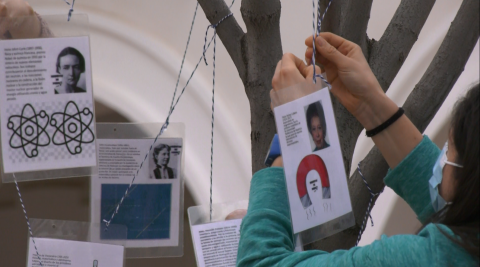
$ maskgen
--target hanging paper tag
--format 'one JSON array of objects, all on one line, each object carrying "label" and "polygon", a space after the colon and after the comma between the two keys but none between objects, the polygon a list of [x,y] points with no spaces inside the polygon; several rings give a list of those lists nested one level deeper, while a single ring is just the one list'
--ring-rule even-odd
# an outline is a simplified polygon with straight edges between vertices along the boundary
[{"label": "hanging paper tag", "polygon": [[[321,238],[352,226],[353,220],[345,221],[345,217],[353,218],[352,209],[343,160],[331,99],[328,88],[321,89],[319,84],[315,85],[307,83],[281,90],[281,94],[274,99],[289,99],[287,103],[276,103],[274,110],[283,159],[294,233],[299,233],[317,226],[322,225]],[[302,240],[305,245],[313,241],[310,237],[305,238],[302,234]]]},{"label": "hanging paper tag", "polygon": [[[154,143],[155,137],[162,124],[98,124],[98,139],[99,165],[98,176],[92,176],[91,189],[91,217],[93,222],[102,224],[101,230],[92,232],[92,240],[104,243],[117,244],[126,244],[126,258],[178,256],[183,255],[183,171],[182,166],[184,150],[183,145],[183,125],[171,123],[167,131]],[[104,220],[109,221],[113,224],[125,225],[128,230],[126,240],[108,236],[111,229],[106,230],[106,224]],[[112,216],[121,202],[117,212],[111,221]],[[134,175],[135,179],[130,188]]]},{"label": "hanging paper tag", "polygon": [[235,220],[224,221],[192,226],[192,234],[194,242],[195,251],[197,256],[197,263],[199,267],[214,266],[235,266],[237,257],[237,252],[239,243],[240,233],[239,231],[242,220],[240,218]]},{"label": "hanging paper tag", "polygon": [[[27,267],[54,267],[68,267],[84,266],[86,267],[94,266],[124,267],[124,248],[123,246],[74,241],[56,239],[42,238],[35,238],[34,241],[30,238],[27,255]],[[35,245],[39,251],[39,255],[36,254]]]},{"label": "hanging paper tag", "polygon": [[94,107],[92,87],[89,36],[83,36],[0,41],[0,120],[2,172],[6,174],[1,176],[4,182],[13,182],[11,173],[15,173],[18,181],[45,179],[87,175],[91,174],[91,167],[96,166],[95,124]]},{"label": "hanging paper tag", "polygon": [[188,214],[189,220],[197,263],[198,267],[220,266],[227,267],[236,265],[237,253],[240,236],[240,227],[242,219],[224,220],[228,217],[231,217],[234,211],[241,211],[231,218],[238,218],[238,215],[245,213],[249,202],[245,200],[236,202],[213,204],[210,222],[210,206],[205,205],[201,206],[188,207]]}]

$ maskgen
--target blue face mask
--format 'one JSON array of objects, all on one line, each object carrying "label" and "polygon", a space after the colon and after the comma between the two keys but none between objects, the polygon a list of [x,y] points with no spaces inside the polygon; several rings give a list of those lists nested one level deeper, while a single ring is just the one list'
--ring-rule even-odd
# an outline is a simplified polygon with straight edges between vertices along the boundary
[{"label": "blue face mask", "polygon": [[448,140],[444,146],[433,168],[433,172],[432,176],[429,181],[429,187],[432,205],[436,213],[437,212],[442,209],[447,205],[451,204],[451,202],[446,202],[442,196],[441,197],[438,191],[438,187],[441,183],[443,178],[443,169],[446,164],[457,167],[463,168],[463,166],[453,162],[448,161],[446,154],[448,150]]}]

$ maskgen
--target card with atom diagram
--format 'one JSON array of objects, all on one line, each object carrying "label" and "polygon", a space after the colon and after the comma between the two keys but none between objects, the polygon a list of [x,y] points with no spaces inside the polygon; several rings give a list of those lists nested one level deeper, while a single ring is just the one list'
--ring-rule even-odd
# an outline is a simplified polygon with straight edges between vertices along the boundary
[{"label": "card with atom diagram", "polygon": [[4,173],[10,173],[88,167],[96,166],[95,121],[91,74],[90,49],[88,36],[12,40],[0,41],[0,121],[2,166]]}]

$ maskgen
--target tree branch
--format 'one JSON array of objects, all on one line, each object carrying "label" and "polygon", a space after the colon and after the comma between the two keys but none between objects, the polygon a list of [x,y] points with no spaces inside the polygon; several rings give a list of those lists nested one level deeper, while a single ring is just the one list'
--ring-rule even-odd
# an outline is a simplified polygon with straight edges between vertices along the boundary
[{"label": "tree branch", "polygon": [[371,9],[373,0],[351,0],[346,3],[345,10],[342,10],[342,22],[340,30],[341,30],[341,34],[344,38],[353,42],[359,45],[362,49],[364,54],[368,59],[368,38],[366,33],[368,24],[370,17]]},{"label": "tree branch", "polygon": [[396,76],[408,55],[412,47],[417,40],[420,33],[435,3],[435,0],[402,0],[395,14],[380,40],[373,44],[369,60],[370,65],[382,88],[386,91]]},{"label": "tree branch", "polygon": [[[425,74],[407,99],[404,105],[406,113],[418,129],[423,132],[431,121],[462,72],[479,38],[479,0],[464,0],[441,45]],[[319,242],[306,246],[306,249],[320,249],[326,251],[332,251],[338,249],[347,249],[354,246],[368,206],[370,195],[357,171],[349,180],[349,189],[352,201],[352,206],[356,220],[356,226]],[[362,172],[374,192],[378,192],[384,188],[383,179],[387,173],[388,166],[378,149],[374,147],[361,163]]]},{"label": "tree branch", "polygon": [[479,38],[479,0],[464,0],[456,16],[449,29],[445,38],[431,63],[421,79],[407,99],[404,105],[405,112],[410,119],[421,131],[425,130],[429,123],[433,118],[461,74]]},{"label": "tree branch", "polygon": [[[242,81],[246,79],[246,63],[242,55],[242,40],[245,34],[233,16],[232,16],[220,23],[217,29],[217,33],[235,65]],[[223,0],[198,0],[198,1],[211,25],[219,22],[222,18],[231,13],[230,9]]]}]

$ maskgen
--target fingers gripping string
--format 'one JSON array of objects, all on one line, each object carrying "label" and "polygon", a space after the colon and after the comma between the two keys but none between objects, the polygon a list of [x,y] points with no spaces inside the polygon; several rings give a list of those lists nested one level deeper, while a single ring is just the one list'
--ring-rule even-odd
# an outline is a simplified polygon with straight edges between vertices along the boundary
[{"label": "fingers gripping string", "polygon": [[41,267],[42,265],[43,267],[42,261],[39,254],[35,241],[32,230],[26,210],[22,197],[17,181],[15,174],[13,173],[14,180],[17,191],[20,201],[24,214],[26,220],[30,235],[32,239],[36,253],[37,256]]},{"label": "fingers gripping string", "polygon": [[378,196],[383,192],[383,188],[379,193],[374,193],[367,182],[360,168],[360,164],[359,162],[357,169],[370,194],[369,204],[368,205],[366,213],[364,217],[360,231],[358,237],[357,236],[356,247],[358,245],[361,238],[361,236],[364,231],[366,227],[366,223],[368,219],[369,216],[370,218],[372,227],[374,226],[373,219],[371,215],[371,211],[372,207],[373,199]]},{"label": "fingers gripping string", "polygon": [[211,132],[211,155],[210,178],[210,221],[212,221],[213,205],[213,156],[214,134],[214,103],[215,81],[215,71],[216,49],[216,29],[220,23],[222,23],[224,20],[233,15],[233,12],[223,17],[218,23],[214,24],[208,26],[206,31],[204,48],[203,53],[203,58],[206,65],[208,65],[205,54],[206,53],[207,39],[209,29],[212,28],[214,29],[213,40],[214,44],[213,49],[213,78],[212,99],[212,114],[211,127],[212,125]]},{"label": "fingers gripping string", "polygon": [[[206,65],[208,65],[205,54],[206,53],[206,49],[208,33],[209,29],[212,28],[214,29],[214,37],[212,38],[215,38],[216,34],[216,29],[219,25],[221,23],[226,19],[234,14],[232,12],[224,17],[218,22],[215,24],[209,25],[207,28],[205,36],[205,42],[203,50],[203,57]],[[214,50],[215,48],[215,43],[214,45]],[[214,42],[216,42],[215,40]]]},{"label": "fingers gripping string", "polygon": [[313,51],[312,55],[313,77],[313,83],[316,84],[316,78],[320,78],[323,82],[327,84],[328,88],[331,89],[332,87],[331,85],[324,76],[320,74],[316,74],[315,61],[315,53],[316,55],[315,42],[316,38],[319,34],[321,32],[321,28],[322,22],[330,6],[331,6],[332,0],[330,0],[323,14],[321,14],[320,5],[320,0],[318,0],[317,7],[317,27],[315,30],[315,0],[312,0],[313,8]]}]

